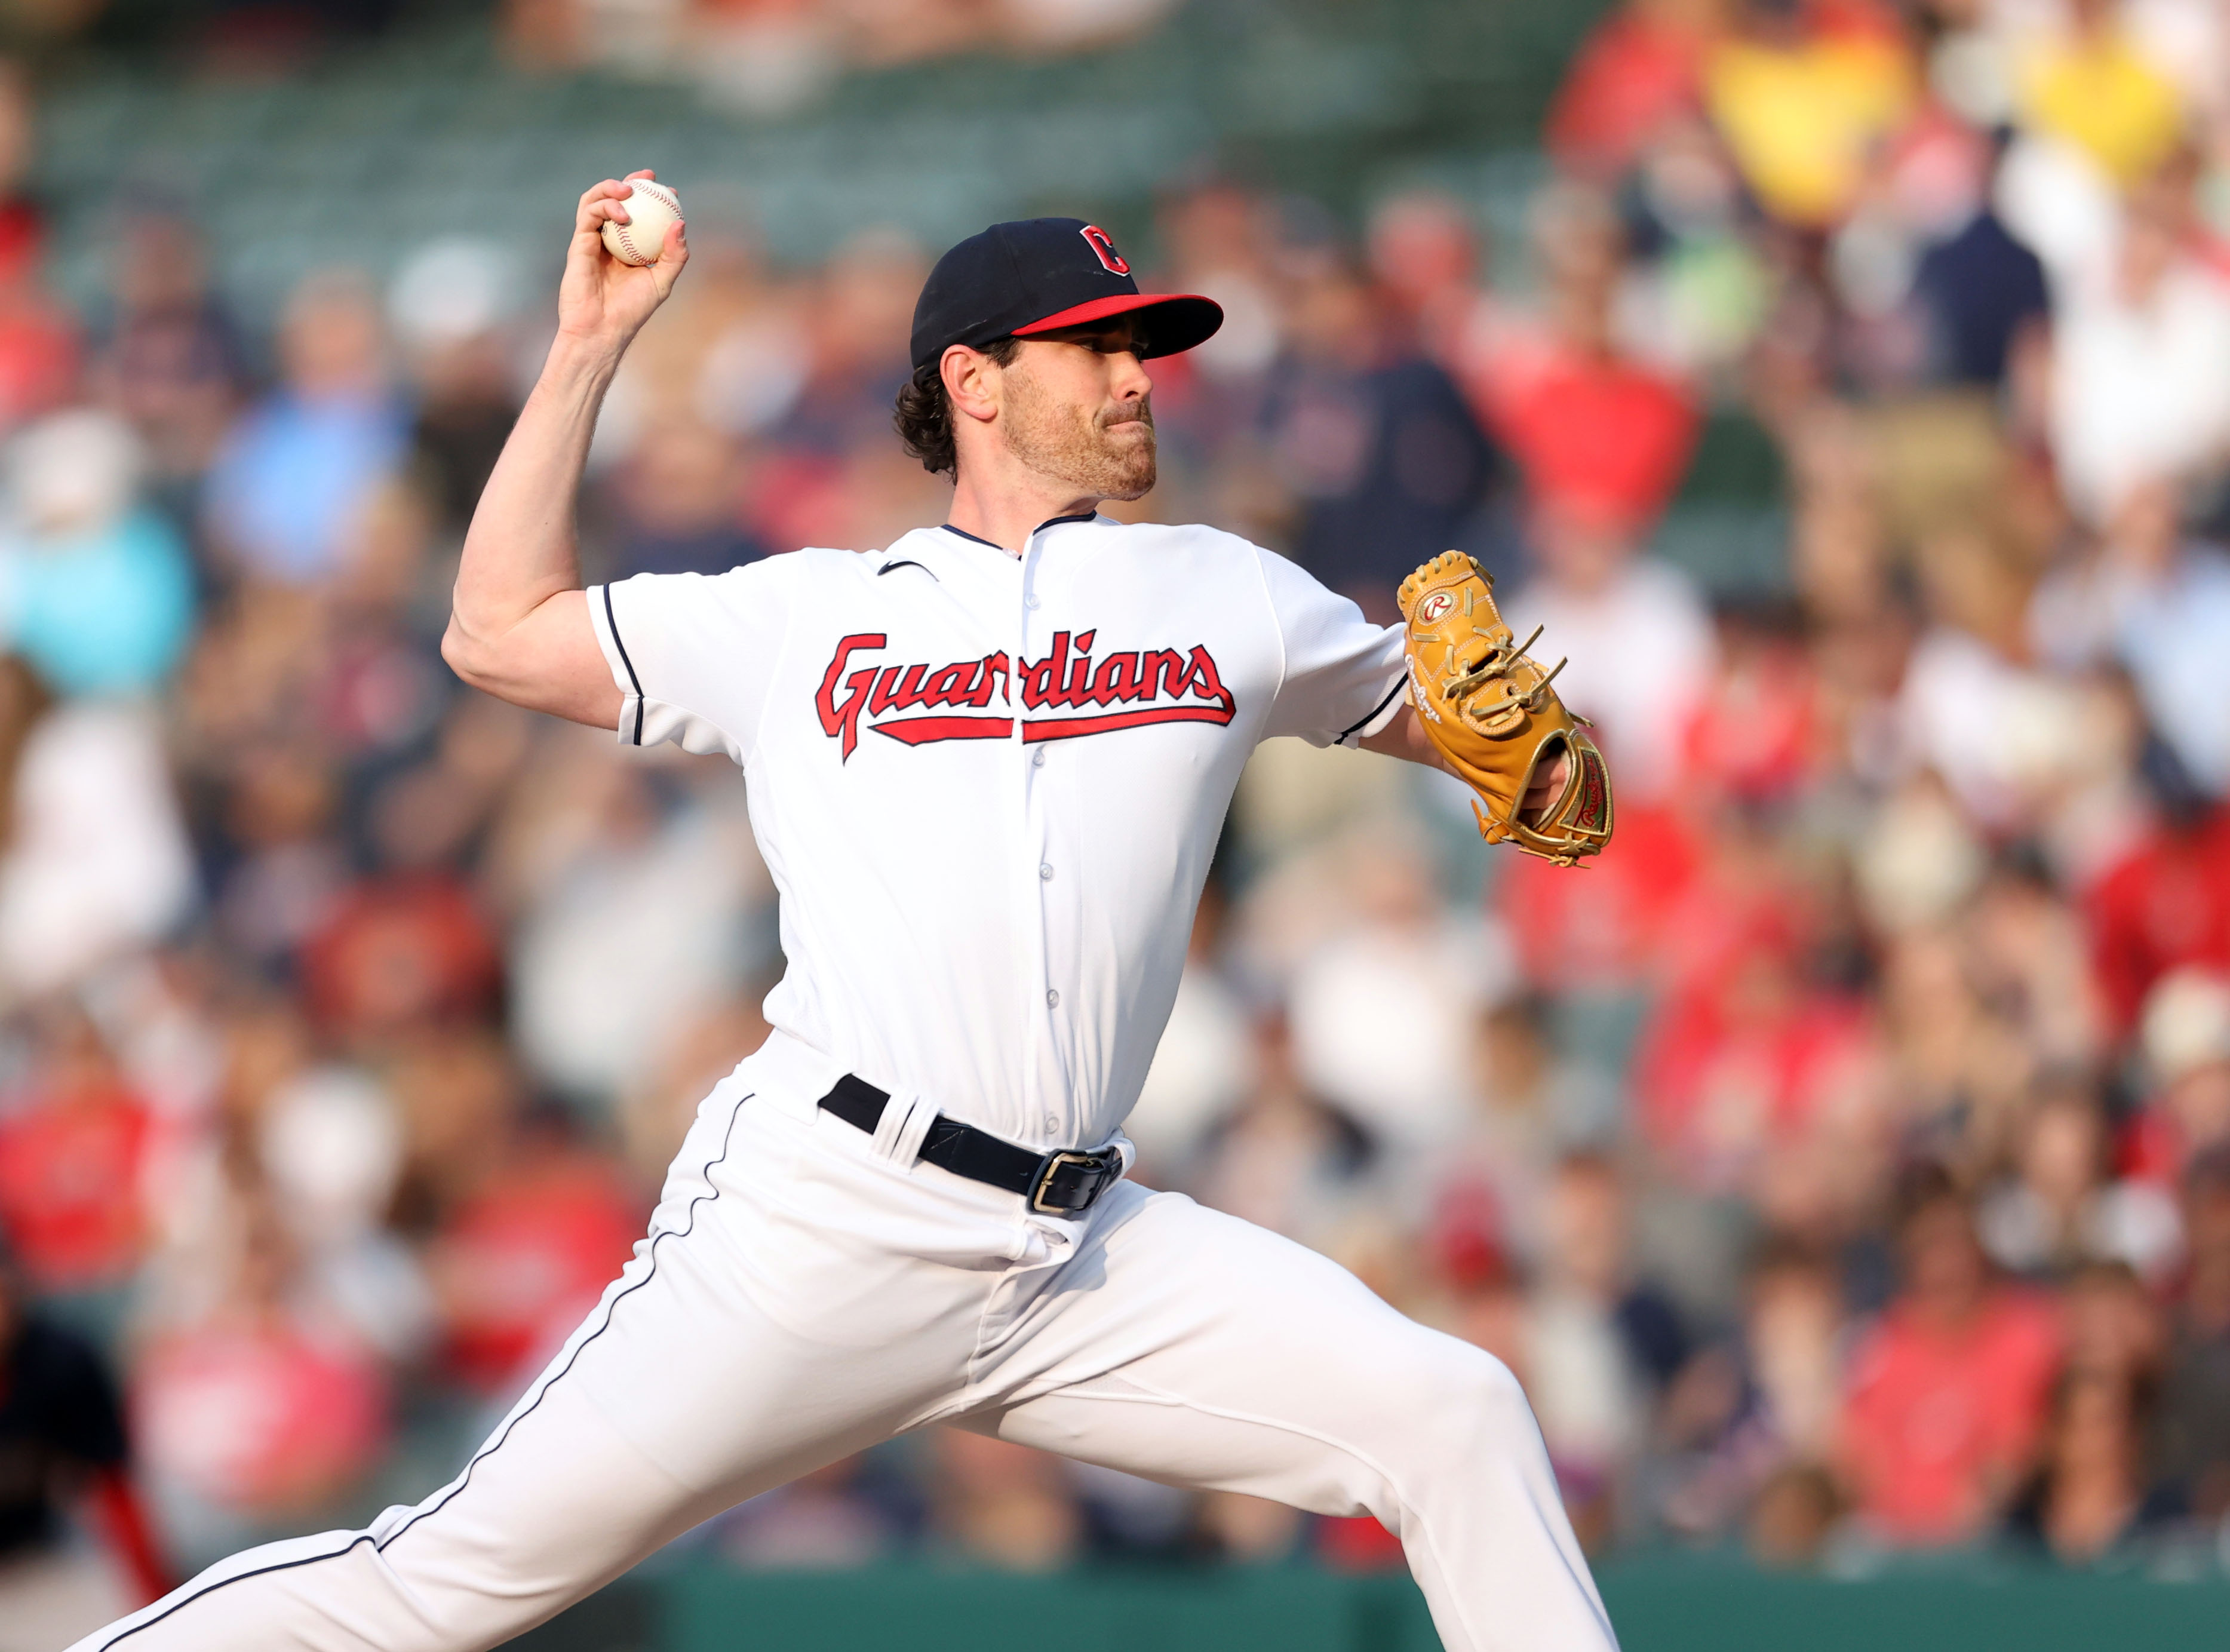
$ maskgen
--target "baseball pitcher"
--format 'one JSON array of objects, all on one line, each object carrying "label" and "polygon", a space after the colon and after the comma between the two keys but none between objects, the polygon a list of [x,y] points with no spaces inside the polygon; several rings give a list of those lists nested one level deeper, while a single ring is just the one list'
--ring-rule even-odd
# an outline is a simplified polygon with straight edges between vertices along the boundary
[{"label": "baseball pitcher", "polygon": [[602,226],[626,221],[631,181],[604,181],[581,197],[549,360],[483,495],[464,549],[444,655],[466,681],[517,705],[735,762],[779,900],[786,976],[766,1002],[771,1036],[705,1099],[633,1261],[459,1476],[418,1506],[390,1509],[367,1530],[309,1536],[243,1552],[81,1643],[75,1652],[469,1652],[526,1630],[728,1506],[896,1434],[944,1422],[1180,1486],[1242,1492],[1332,1515],[1371,1514],[1399,1535],[1445,1644],[1469,1652],[1587,1652],[1615,1645],[1524,1397],[1495,1358],[1403,1317],[1331,1261],[1266,1230],[1131,1181],[1121,1130],[1170,1011],[1211,850],[1248,753],[1277,735],[1442,765],[1474,785],[1485,835],[1567,863],[1601,849],[1613,824],[1603,762],[1465,557],[1437,558],[1402,586],[1402,626],[1382,630],[1283,558],[1208,527],[1120,525],[1097,507],[1145,494],[1157,474],[1150,362],[1202,343],[1222,319],[1208,297],[1143,294],[1110,236],[1075,219],[999,223],[950,250],[920,293],[897,423],[909,449],[956,483],[949,519],[876,551],[809,549],[717,575],[647,576],[581,587],[573,505],[600,402],[632,337],[669,293],[688,255],[679,223],[648,266],[608,253]]}]

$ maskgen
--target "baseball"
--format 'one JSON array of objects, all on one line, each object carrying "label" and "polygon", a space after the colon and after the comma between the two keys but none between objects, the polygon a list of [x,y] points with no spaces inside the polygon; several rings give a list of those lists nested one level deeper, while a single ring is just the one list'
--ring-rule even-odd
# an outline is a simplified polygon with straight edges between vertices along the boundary
[{"label": "baseball", "polygon": [[630,221],[625,224],[608,220],[602,226],[603,242],[614,257],[633,267],[654,263],[661,254],[667,227],[683,216],[678,196],[671,187],[648,178],[630,179],[631,193],[623,199]]}]

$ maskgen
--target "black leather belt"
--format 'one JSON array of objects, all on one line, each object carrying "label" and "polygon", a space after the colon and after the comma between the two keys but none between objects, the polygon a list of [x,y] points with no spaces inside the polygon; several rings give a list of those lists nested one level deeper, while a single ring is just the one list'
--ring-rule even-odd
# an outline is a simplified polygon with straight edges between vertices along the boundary
[{"label": "black leather belt", "polygon": [[[1086,1210],[1124,1175],[1122,1154],[1112,1146],[1092,1152],[1063,1150],[1041,1154],[940,1114],[931,1123],[918,1157],[964,1178],[1023,1196],[1033,1210],[1049,1215],[1076,1215]],[[889,1099],[888,1094],[853,1074],[845,1074],[816,1105],[864,1132],[873,1133]]]}]

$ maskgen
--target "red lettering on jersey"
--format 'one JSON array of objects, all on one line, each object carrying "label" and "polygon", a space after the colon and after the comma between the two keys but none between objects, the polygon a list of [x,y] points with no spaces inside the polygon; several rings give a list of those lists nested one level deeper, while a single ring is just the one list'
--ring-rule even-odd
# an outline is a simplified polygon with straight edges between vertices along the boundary
[{"label": "red lettering on jersey", "polygon": [[1054,641],[1054,652],[1042,661],[1022,663],[1018,672],[1023,707],[1034,710],[1054,701],[1059,691],[1059,671],[1065,661],[1067,636],[1067,632],[1056,632]]},{"label": "red lettering on jersey", "polygon": [[1157,649],[1144,652],[1142,656],[1142,680],[1144,697],[1152,698],[1165,693],[1173,697],[1183,695],[1189,669],[1184,655],[1176,650]]},{"label": "red lettering on jersey", "polygon": [[856,634],[841,638],[815,696],[815,705],[824,732],[833,738],[841,737],[842,758],[847,760],[856,747],[858,723],[865,694],[877,674],[872,669],[853,674],[848,683],[849,692],[841,707],[835,699],[835,687],[850,655],[858,649],[880,649],[887,645],[886,634]]},{"label": "red lettering on jersey", "polygon": [[1086,704],[1089,700],[1092,663],[1089,652],[1096,638],[1096,630],[1079,634],[1075,645],[1079,653],[1067,669],[1066,681],[1060,699],[1062,704],[1073,707]]},{"label": "red lettering on jersey", "polygon": [[1150,690],[1144,687],[1140,675],[1140,655],[1133,652],[1112,655],[1101,664],[1093,681],[1089,697],[1092,703],[1104,707],[1116,700],[1133,700],[1149,697]]},{"label": "red lettering on jersey", "polygon": [[867,708],[870,715],[879,716],[899,705],[897,690],[902,668],[887,666],[881,670]]},{"label": "red lettering on jersey", "polygon": [[929,677],[922,702],[931,706],[951,706],[968,703],[969,685],[983,662],[961,662],[943,668]]},{"label": "red lettering on jersey", "polygon": [[1012,716],[956,713],[906,715],[928,708],[989,708],[995,696],[1010,705],[1017,691],[1023,708],[1032,711],[1125,705],[1129,710],[1025,720],[1021,732],[1024,743],[1073,738],[1157,723],[1196,722],[1228,725],[1236,705],[1207,648],[1130,651],[1112,655],[1095,667],[1090,653],[1097,629],[1074,634],[1057,631],[1045,659],[1015,661],[1002,651],[951,664],[869,665],[845,674],[854,656],[887,647],[886,634],[855,634],[841,638],[820,685],[815,702],[823,732],[841,742],[841,761],[854,752],[861,723],[910,747],[953,739],[1009,739],[1015,732]]},{"label": "red lettering on jersey", "polygon": [[968,704],[978,707],[988,706],[991,697],[994,677],[999,682],[999,694],[1002,699],[1009,699],[1009,661],[1003,651],[996,651],[980,661],[980,668],[968,697]]},{"label": "red lettering on jersey", "polygon": [[1096,225],[1085,225],[1080,232],[1091,247],[1103,266],[1112,274],[1120,276],[1131,274],[1131,268],[1116,249],[1111,239],[1105,231]]},{"label": "red lettering on jersey", "polygon": [[1228,717],[1234,708],[1233,698],[1221,683],[1214,660],[1203,646],[1196,646],[1190,651],[1191,669],[1190,674],[1191,690],[1196,697],[1221,705]]}]

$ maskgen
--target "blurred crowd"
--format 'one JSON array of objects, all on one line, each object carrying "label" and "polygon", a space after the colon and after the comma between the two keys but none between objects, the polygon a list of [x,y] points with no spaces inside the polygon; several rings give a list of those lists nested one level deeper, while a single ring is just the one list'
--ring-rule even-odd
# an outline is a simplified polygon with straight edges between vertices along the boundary
[{"label": "blurred crowd", "polygon": [[[1163,481],[1125,515],[1212,521],[1287,552],[1381,617],[1409,567],[1453,544],[1478,554],[1597,729],[1619,786],[1617,841],[1581,872],[1482,849],[1454,783],[1362,755],[1273,742],[1241,783],[1170,1028],[1133,1122],[1140,1174],[1325,1249],[1406,1310],[1501,1354],[1527,1384],[1578,1527],[1591,1547],[1732,1546],[1788,1565],[1996,1545],[2066,1561],[2211,1564],[2230,1544],[2230,13],[2217,0],[1627,0],[1573,61],[1543,139],[1555,166],[1516,242],[1490,242],[1476,202],[1422,191],[1375,202],[1359,235],[1319,205],[1216,174],[1178,182],[1120,239],[1150,285],[1215,294],[1229,319],[1208,345],[1152,365]],[[547,339],[554,264],[466,240],[413,248],[386,280],[323,270],[268,316],[230,309],[177,203],[115,202],[99,301],[69,307],[50,292],[23,81],[0,78],[0,1589],[93,1587],[63,1533],[106,1532],[112,1595],[261,1536],[335,1524],[434,1487],[624,1261],[699,1095],[764,1034],[757,1003],[781,961],[738,778],[719,761],[641,753],[461,691],[435,650],[462,529]],[[774,268],[740,225],[702,219],[688,277],[630,354],[599,430],[582,522],[588,577],[725,567],[808,544],[868,548],[943,516],[947,487],[903,457],[890,428],[912,301],[933,249],[871,228],[813,268]],[[950,1431],[899,1442],[743,1507],[687,1541],[742,1565],[835,1565],[919,1551],[1027,1568],[1109,1554],[1399,1563],[1377,1527],[1167,1489]],[[1747,440],[1785,478],[1775,565],[1710,584],[1659,552],[1703,448]]]},{"label": "blurred crowd", "polygon": [[594,68],[648,79],[691,81],[711,104],[752,117],[778,116],[808,106],[851,69],[884,68],[976,52],[1035,58],[1068,54],[1135,37],[1170,15],[1175,0],[505,0],[500,9],[501,42],[512,62],[536,70]]}]

